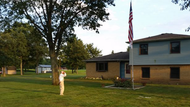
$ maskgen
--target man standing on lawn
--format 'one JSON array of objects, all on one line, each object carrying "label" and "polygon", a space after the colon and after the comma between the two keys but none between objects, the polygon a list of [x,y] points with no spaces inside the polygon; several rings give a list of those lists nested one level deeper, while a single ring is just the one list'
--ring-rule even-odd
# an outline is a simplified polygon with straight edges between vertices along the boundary
[{"label": "man standing on lawn", "polygon": [[66,72],[62,71],[61,70],[61,74],[59,76],[60,88],[60,95],[65,95],[63,94],[64,92],[64,77],[66,77]]}]

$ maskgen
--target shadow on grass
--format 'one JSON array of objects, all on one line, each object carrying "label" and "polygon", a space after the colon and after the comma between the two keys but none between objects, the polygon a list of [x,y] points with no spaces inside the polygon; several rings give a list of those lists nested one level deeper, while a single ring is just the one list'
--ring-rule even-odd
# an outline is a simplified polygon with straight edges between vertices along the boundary
[{"label": "shadow on grass", "polygon": [[155,84],[149,84],[151,85],[147,85],[146,88],[141,89],[143,90],[138,90],[141,92],[153,95],[159,95],[164,97],[165,95],[169,96],[168,95],[172,97],[173,96],[179,97],[180,98],[181,96],[185,97],[189,97],[190,95],[190,86],[188,85],[171,85]]},{"label": "shadow on grass", "polygon": [[57,92],[49,90],[47,90],[41,89],[43,90],[36,89],[24,88],[20,87],[22,88],[18,87],[20,88],[10,87],[0,87],[3,88],[8,89],[13,91],[10,92],[17,93],[26,93],[31,94],[36,93],[49,94],[55,95],[59,95],[59,89],[57,89],[58,91]]},{"label": "shadow on grass", "polygon": [[[52,79],[48,76],[50,75],[27,75],[19,76],[21,75],[16,75],[14,76],[0,77],[0,83],[5,82],[3,83],[13,82],[24,83],[33,84],[48,85],[52,85]],[[78,86],[89,87],[98,88],[102,87],[102,84],[109,84],[110,86],[110,83],[105,83],[108,81],[100,80],[91,80],[79,79],[84,76],[72,75],[71,76],[67,76],[65,79],[65,84],[69,86]]]},{"label": "shadow on grass", "polygon": [[36,84],[47,85],[51,85],[52,83],[51,84],[51,79],[49,78],[33,77],[29,76],[13,76],[15,77],[12,76],[10,77],[1,77],[0,79],[0,83],[3,82],[14,82],[27,83]]},{"label": "shadow on grass", "polygon": [[75,87],[78,86],[82,87],[80,86],[85,87],[98,88],[102,87],[101,83],[102,84],[103,84],[103,80],[102,82],[96,81],[97,82],[87,81],[75,80],[77,81],[70,80],[66,80],[65,82],[65,86],[66,85]]}]

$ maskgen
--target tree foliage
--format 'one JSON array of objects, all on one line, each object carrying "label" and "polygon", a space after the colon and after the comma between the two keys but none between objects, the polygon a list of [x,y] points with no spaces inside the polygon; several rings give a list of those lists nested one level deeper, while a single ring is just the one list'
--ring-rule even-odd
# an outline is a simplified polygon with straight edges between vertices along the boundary
[{"label": "tree foliage", "polygon": [[27,60],[22,61],[24,62],[24,66],[26,67],[27,66],[33,66],[34,68],[39,65],[40,59],[41,61],[43,57],[47,56],[48,50],[47,44],[46,44],[45,40],[41,37],[39,33],[34,27],[30,26],[29,27],[28,23],[27,26],[25,26],[26,24],[22,24],[21,26],[23,26],[24,25],[27,29],[27,32],[30,34],[25,35],[27,40],[27,45],[29,53],[27,57]]},{"label": "tree foliage", "polygon": [[14,59],[12,52],[9,50],[13,48],[10,47],[14,46],[13,42],[13,38],[11,38],[11,36],[7,34],[0,33],[0,66],[2,67],[6,66],[11,65]]},{"label": "tree foliage", "polygon": [[52,80],[54,85],[58,85],[59,81],[58,80],[58,63],[57,58],[62,44],[68,40],[68,38],[75,36],[74,32],[74,28],[75,26],[79,26],[83,28],[84,29],[91,30],[95,30],[98,34],[98,29],[101,25],[100,22],[108,20],[109,13],[106,10],[108,6],[108,5],[113,6],[114,6],[114,0],[1,0],[0,8],[1,14],[0,18],[1,16],[0,22],[2,23],[1,27],[7,24],[11,24],[13,21],[25,19],[26,20],[34,26],[39,32],[41,36],[45,38],[48,43],[49,50],[49,54],[51,59],[51,63],[53,72],[53,76]]},{"label": "tree foliage", "polygon": [[[1,49],[0,51],[3,55],[2,56],[3,59],[0,61],[5,62],[2,66],[17,65],[20,60],[20,64],[23,65],[36,65],[36,64],[39,60],[45,53],[47,50],[47,46],[42,38],[38,33],[33,27],[26,23],[19,23],[17,22],[13,24],[13,25],[10,29],[6,29],[0,36],[0,45]],[[21,76],[22,74],[22,66],[21,67]],[[7,60],[8,58],[8,62]]]},{"label": "tree foliage", "polygon": [[[188,10],[186,9],[190,8],[190,0],[172,0],[173,3],[181,5],[180,6],[182,11],[183,10]],[[190,27],[189,27],[185,30],[188,31],[190,30]]]},{"label": "tree foliage", "polygon": [[64,50],[66,59],[67,59],[67,62],[72,69],[76,69],[78,71],[79,66],[80,66],[84,65],[84,61],[83,60],[87,59],[88,55],[87,57],[87,51],[85,50],[85,46],[82,41],[82,40],[76,38],[72,41],[74,42],[67,42],[67,46],[65,46],[63,50]]},{"label": "tree foliage", "polygon": [[111,54],[114,54],[114,50],[112,50]]},{"label": "tree foliage", "polygon": [[89,44],[84,44],[81,39],[73,38],[75,39],[71,42],[67,42],[67,43],[63,48],[60,53],[59,58],[59,60],[61,60],[65,63],[67,63],[69,68],[72,68],[73,72],[79,68],[85,68],[85,64],[84,60],[91,58],[98,57],[98,56],[102,56],[101,53],[101,52],[98,48],[93,46],[93,43]]},{"label": "tree foliage", "polygon": [[88,55],[88,60],[89,58],[93,58],[98,57],[103,55],[101,53],[102,51],[98,49],[98,48],[93,46],[93,43],[89,43],[91,44],[86,44],[86,48]]},{"label": "tree foliage", "polygon": [[173,3],[178,4],[181,6],[181,10],[184,10],[189,8],[190,6],[190,0],[172,0]]}]

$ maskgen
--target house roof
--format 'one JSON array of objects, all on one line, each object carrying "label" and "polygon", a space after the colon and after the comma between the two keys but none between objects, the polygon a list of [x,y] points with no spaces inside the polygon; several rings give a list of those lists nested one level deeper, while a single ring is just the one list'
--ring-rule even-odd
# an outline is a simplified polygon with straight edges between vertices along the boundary
[{"label": "house roof", "polygon": [[47,68],[51,68],[51,65],[40,65],[37,67]]},{"label": "house roof", "polygon": [[163,41],[170,40],[179,40],[186,39],[190,39],[190,35],[175,34],[169,33],[165,33],[163,34],[162,34],[154,36],[149,37],[136,40],[133,41],[133,43],[137,43],[148,42]]},{"label": "house roof", "polygon": [[109,62],[114,61],[129,61],[129,53],[127,52],[118,52],[120,53],[116,53],[103,56],[90,59],[84,61],[88,62],[92,62],[105,61],[111,61]]}]

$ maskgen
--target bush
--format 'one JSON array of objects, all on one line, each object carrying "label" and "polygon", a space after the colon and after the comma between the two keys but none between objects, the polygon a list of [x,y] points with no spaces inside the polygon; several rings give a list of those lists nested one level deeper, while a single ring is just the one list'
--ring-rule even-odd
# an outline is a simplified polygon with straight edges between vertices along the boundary
[{"label": "bush", "polygon": [[114,82],[114,86],[117,87],[132,87],[132,84],[131,79],[115,79]]}]

